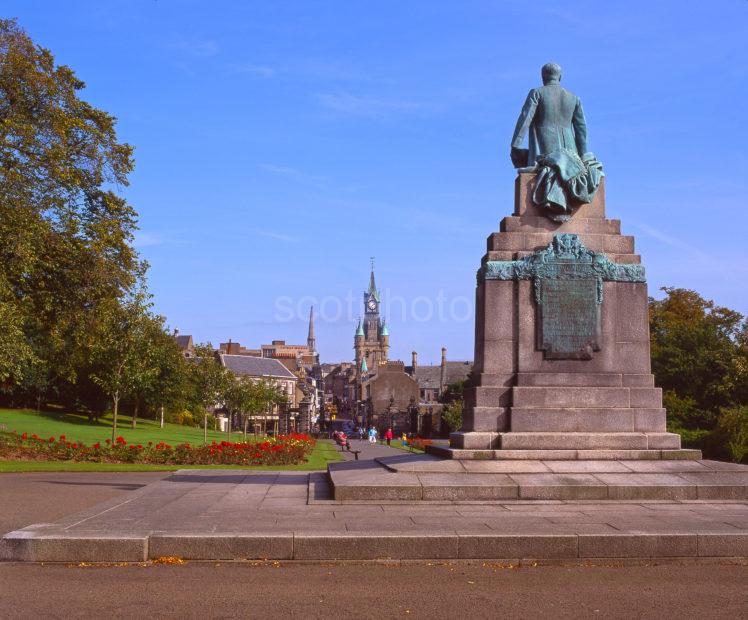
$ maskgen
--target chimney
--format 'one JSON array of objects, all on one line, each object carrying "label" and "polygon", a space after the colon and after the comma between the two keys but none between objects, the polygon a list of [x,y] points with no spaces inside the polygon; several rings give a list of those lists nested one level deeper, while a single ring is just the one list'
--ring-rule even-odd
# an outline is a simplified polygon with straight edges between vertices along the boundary
[{"label": "chimney", "polygon": [[417,353],[416,351],[412,351],[412,371],[414,376],[417,368]]},{"label": "chimney", "polygon": [[446,386],[446,348],[442,346],[441,351],[441,358],[440,381],[439,395],[443,393]]}]

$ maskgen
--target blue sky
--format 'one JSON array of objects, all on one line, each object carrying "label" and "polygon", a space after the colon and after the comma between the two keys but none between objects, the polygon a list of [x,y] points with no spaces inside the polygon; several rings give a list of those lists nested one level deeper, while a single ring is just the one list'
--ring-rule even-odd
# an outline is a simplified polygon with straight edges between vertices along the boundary
[{"label": "blue sky", "polygon": [[474,273],[485,250],[485,238],[512,209],[514,172],[508,158],[510,136],[527,91],[540,83],[539,67],[552,59],[564,68],[563,84],[583,98],[589,129],[589,145],[606,167],[608,216],[622,219],[623,232],[635,235],[653,295],[662,286],[687,287],[747,315],[748,137],[748,3],[744,0],[615,2],[429,1],[247,2],[160,0],[96,1],[5,0],[1,8],[88,84],[83,97],[119,118],[119,137],[135,146],[137,167],[125,194],[141,215],[137,245],[151,265],[149,280],[158,311],[174,326],[202,341],[234,340],[251,347],[273,339],[304,342],[309,302],[323,303],[317,326],[317,343],[324,361],[351,359],[353,332],[373,255],[383,297],[400,297],[389,309],[392,355],[406,360],[415,348],[422,363],[438,360],[441,345],[452,359],[472,358]]}]

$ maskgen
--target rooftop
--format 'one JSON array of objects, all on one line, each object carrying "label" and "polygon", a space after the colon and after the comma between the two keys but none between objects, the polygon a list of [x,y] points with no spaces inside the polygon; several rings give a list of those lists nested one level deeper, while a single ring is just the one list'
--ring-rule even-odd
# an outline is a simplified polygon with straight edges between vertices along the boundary
[{"label": "rooftop", "polygon": [[291,372],[279,361],[273,358],[254,357],[243,355],[236,355],[220,354],[221,363],[235,374],[241,376],[265,377],[264,376],[288,379],[296,379],[295,375]]}]

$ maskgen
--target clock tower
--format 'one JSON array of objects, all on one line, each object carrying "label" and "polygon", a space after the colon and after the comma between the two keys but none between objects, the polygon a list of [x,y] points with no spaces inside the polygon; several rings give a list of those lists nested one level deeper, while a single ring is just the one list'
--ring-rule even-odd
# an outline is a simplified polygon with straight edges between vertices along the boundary
[{"label": "clock tower", "polygon": [[380,316],[380,308],[381,300],[379,292],[376,287],[373,263],[373,259],[368,290],[363,292],[364,314],[363,321],[359,321],[354,340],[354,344],[356,367],[356,373],[360,376],[365,373],[372,374],[376,373],[379,365],[387,361],[389,348],[389,334],[387,326]]}]

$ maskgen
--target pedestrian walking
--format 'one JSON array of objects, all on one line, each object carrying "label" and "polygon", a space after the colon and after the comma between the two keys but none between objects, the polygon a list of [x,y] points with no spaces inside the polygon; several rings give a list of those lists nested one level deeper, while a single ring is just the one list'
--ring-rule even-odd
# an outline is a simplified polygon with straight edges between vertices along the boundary
[{"label": "pedestrian walking", "polygon": [[369,442],[371,444],[375,444],[377,440],[377,431],[373,426],[368,430]]},{"label": "pedestrian walking", "polygon": [[386,432],[385,433],[385,438],[388,446],[392,445],[391,444],[391,440],[393,439],[393,433],[392,428],[388,428]]}]

